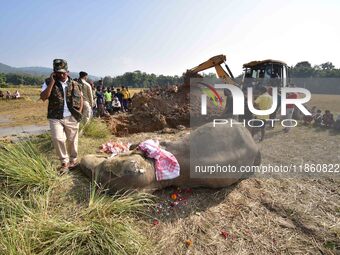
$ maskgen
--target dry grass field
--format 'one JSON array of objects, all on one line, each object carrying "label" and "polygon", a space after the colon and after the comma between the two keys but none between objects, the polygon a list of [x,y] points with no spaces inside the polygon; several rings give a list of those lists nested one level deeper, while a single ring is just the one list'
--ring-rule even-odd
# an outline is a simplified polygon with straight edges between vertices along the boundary
[{"label": "dry grass field", "polygon": [[[9,121],[0,121],[0,127],[8,127],[28,125],[33,125],[31,124],[40,125],[47,125],[47,102],[43,102],[42,100],[39,100],[40,89],[32,87],[19,87],[18,89],[21,95],[22,99],[16,100],[0,100],[0,117],[8,119]],[[9,88],[7,89],[1,89],[4,91],[9,90],[11,94],[15,92],[16,88]]]},{"label": "dry grass field", "polygon": [[[2,119],[5,121],[0,121],[0,126],[1,127],[9,127],[29,125],[48,125],[47,116],[47,101],[45,102],[39,99],[40,89],[39,87],[32,87],[22,86],[18,88],[18,89],[23,99],[17,100],[10,100],[0,99],[0,120]],[[132,88],[130,90],[132,97],[134,93],[138,93],[142,89]],[[0,89],[4,92],[8,90],[13,94],[17,88],[8,88],[4,89]]]},{"label": "dry grass field", "polygon": [[[174,207],[170,206],[170,195],[177,189],[169,188],[155,193],[157,198],[156,203],[161,208],[159,212],[153,212],[150,217],[140,219],[140,223],[143,227],[144,233],[153,244],[155,249],[152,254],[330,254],[339,254],[340,250],[340,177],[338,172],[332,178],[303,176],[298,178],[276,175],[270,178],[261,177],[248,179],[230,187],[221,189],[194,189],[185,202]],[[309,127],[298,127],[287,134],[283,133],[279,128],[269,131],[265,141],[260,144],[263,164],[297,164],[340,163],[340,144],[338,140],[340,136],[326,130],[320,130]],[[188,130],[173,134],[142,133],[114,139],[123,142],[137,142],[150,138],[162,140],[178,139],[186,134]],[[64,187],[66,195],[74,192],[78,193],[77,197],[85,194],[90,185],[79,173],[74,173]],[[107,140],[82,137],[80,141],[80,153],[83,155],[96,152],[99,145]],[[86,198],[77,198],[79,204],[86,204]],[[54,152],[50,151],[48,156],[57,162]],[[185,244],[190,240],[192,245]],[[227,236],[220,235],[224,231]]]},{"label": "dry grass field", "polygon": [[318,108],[322,109],[323,111],[325,110],[329,110],[334,113],[340,114],[340,103],[339,105],[340,99],[340,95],[332,95],[316,94],[312,94],[312,96],[311,101],[307,104],[311,106],[315,106]]},{"label": "dry grass field", "polygon": [[[328,177],[304,176],[291,178],[277,174],[269,178],[260,177],[244,180],[233,186],[221,189],[195,189],[190,192],[186,201],[175,206],[170,206],[169,196],[174,192],[175,187],[156,192],[156,204],[163,207],[158,211],[152,211],[148,217],[137,218],[144,234],[153,246],[149,254],[274,254],[340,254],[340,174],[336,173]],[[340,164],[340,134],[328,130],[300,125],[287,134],[278,127],[267,132],[265,140],[260,144],[263,164],[285,165],[290,164]],[[74,172],[63,178],[63,185],[52,193],[51,204],[56,204],[58,213],[68,217],[88,204],[90,183],[80,172]],[[8,114],[18,125],[26,122],[22,119],[26,116],[33,122],[33,116],[45,117],[47,104],[36,102],[34,90],[30,100],[5,102],[0,100],[0,114]],[[137,142],[149,138],[156,138],[161,140],[178,139],[191,131],[185,130],[175,134],[147,133],[134,134],[127,137],[119,138],[114,137],[100,138],[81,137],[79,143],[81,156],[91,153],[96,153],[99,145],[110,139],[122,141]],[[329,109],[335,113],[340,113],[340,95],[313,95],[310,105],[314,105],[323,110]],[[49,147],[42,144],[44,153],[54,165],[58,164],[54,151]],[[18,120],[13,117],[13,113],[18,115]]]}]

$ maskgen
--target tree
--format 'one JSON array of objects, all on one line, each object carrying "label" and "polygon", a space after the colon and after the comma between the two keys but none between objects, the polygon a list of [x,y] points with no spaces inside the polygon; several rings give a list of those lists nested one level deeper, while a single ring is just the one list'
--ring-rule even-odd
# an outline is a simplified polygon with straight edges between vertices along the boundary
[{"label": "tree", "polygon": [[216,78],[216,74],[214,73],[209,73],[207,74],[203,73],[203,77],[205,77],[215,79]]},{"label": "tree", "polygon": [[320,65],[320,66],[322,70],[333,70],[335,66],[331,63],[333,62],[327,62]]},{"label": "tree", "polygon": [[292,75],[296,77],[311,77],[313,76],[315,72],[311,65],[308,61],[304,61],[297,63],[292,70]]},{"label": "tree", "polygon": [[307,61],[301,61],[303,62],[298,62],[295,66],[294,68],[312,68],[311,64]]},{"label": "tree", "polygon": [[0,73],[0,87],[6,87],[6,77],[4,73]]},{"label": "tree", "polygon": [[113,78],[110,76],[105,76],[103,79],[103,83],[104,87],[111,87],[113,84]]}]

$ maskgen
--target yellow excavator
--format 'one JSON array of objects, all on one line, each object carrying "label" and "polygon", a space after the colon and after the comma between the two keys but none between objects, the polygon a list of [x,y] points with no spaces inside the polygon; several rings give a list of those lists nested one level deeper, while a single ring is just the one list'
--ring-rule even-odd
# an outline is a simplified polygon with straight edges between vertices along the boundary
[{"label": "yellow excavator", "polygon": [[[243,65],[244,71],[243,79],[241,83],[243,87],[255,86],[253,85],[259,83],[259,81],[266,82],[264,85],[268,86],[268,79],[271,80],[270,85],[275,86],[282,87],[286,87],[290,80],[289,68],[287,64],[281,61],[268,59],[261,61],[252,61]],[[236,82],[232,73],[225,61],[226,61],[226,56],[221,54],[213,57],[195,67],[188,70],[184,75],[184,83],[186,86],[190,86],[190,78],[199,78],[203,77],[197,73],[213,67],[215,68],[218,78],[219,78],[225,81],[225,83],[242,86]],[[226,70],[224,70],[221,65],[224,63]]]},{"label": "yellow excavator", "polygon": [[[203,77],[197,73],[207,69],[214,67],[216,71],[218,78],[223,79],[226,83],[231,84],[237,85],[238,84],[234,81],[234,77],[231,71],[225,61],[226,61],[226,56],[224,55],[217,55],[202,63],[195,67],[188,70],[187,71],[184,75],[184,82],[185,86],[190,86],[190,78],[196,78]],[[225,64],[226,70],[223,69],[221,65],[224,63]]]}]

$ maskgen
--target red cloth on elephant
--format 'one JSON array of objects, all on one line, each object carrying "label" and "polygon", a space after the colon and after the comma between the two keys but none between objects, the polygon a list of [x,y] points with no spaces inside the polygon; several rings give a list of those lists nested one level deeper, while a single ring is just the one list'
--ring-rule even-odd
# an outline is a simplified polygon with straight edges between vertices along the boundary
[{"label": "red cloth on elephant", "polygon": [[155,159],[155,172],[157,181],[164,180],[173,179],[179,176],[180,174],[180,167],[178,162],[175,156],[171,153],[159,147],[159,142],[150,139],[143,142],[139,144],[138,148],[145,153],[147,157]]},{"label": "red cloth on elephant", "polygon": [[111,154],[111,157],[124,153],[129,152],[129,149],[131,145],[130,143],[123,144],[122,142],[118,142],[110,141],[106,143],[101,145],[100,148],[100,152],[105,152],[103,153]]}]

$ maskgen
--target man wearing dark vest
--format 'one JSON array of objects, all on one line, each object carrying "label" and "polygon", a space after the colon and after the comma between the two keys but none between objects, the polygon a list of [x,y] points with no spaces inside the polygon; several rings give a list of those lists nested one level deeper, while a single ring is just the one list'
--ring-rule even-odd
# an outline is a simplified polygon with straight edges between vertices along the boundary
[{"label": "man wearing dark vest", "polygon": [[[55,59],[53,62],[53,69],[54,71],[42,86],[42,91],[39,97],[44,101],[48,99],[48,112],[47,117],[49,120],[53,144],[56,150],[58,156],[61,162],[61,173],[65,173],[70,168],[74,168],[78,163],[77,159],[78,155],[78,137],[79,123],[82,118],[83,98],[79,84],[68,76],[68,69],[67,62],[62,59]],[[70,146],[70,153],[67,152],[67,148],[66,139]]]}]

